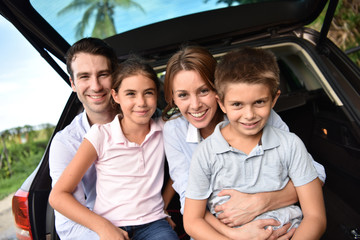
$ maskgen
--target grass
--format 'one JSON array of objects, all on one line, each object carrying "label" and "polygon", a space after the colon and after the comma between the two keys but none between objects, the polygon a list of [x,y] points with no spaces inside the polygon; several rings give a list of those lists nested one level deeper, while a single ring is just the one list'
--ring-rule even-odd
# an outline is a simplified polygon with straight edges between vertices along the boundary
[{"label": "grass", "polygon": [[44,141],[40,141],[40,143],[35,145],[42,146],[35,151],[33,149],[29,151],[26,146],[21,149],[21,154],[14,159],[11,165],[12,170],[12,174],[10,177],[6,177],[2,176],[0,179],[0,200],[17,191],[30,174],[34,171],[41,159],[45,149],[44,145]]}]

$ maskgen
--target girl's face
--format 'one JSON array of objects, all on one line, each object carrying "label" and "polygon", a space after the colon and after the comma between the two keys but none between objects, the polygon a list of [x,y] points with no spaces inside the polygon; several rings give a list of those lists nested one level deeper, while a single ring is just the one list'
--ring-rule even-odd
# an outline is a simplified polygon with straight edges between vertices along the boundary
[{"label": "girl's face", "polygon": [[177,106],[184,117],[194,126],[199,129],[207,128],[213,119],[218,108],[215,91],[211,90],[206,84],[198,72],[192,70],[190,71],[182,70],[176,74],[173,80],[173,94],[174,102]]},{"label": "girl's face", "polygon": [[123,79],[117,93],[113,88],[112,91],[112,95],[116,103],[120,104],[123,115],[123,122],[127,125],[146,125],[148,126],[150,119],[156,110],[157,106],[157,93],[156,86],[153,80],[141,74],[137,74]]}]

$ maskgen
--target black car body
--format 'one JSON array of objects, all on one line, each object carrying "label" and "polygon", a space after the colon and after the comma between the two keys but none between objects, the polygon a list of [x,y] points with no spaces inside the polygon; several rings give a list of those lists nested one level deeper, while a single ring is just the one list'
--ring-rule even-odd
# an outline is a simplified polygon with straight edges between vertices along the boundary
[{"label": "black car body", "polygon": [[[160,73],[165,70],[167,59],[185,42],[200,44],[210,50],[216,58],[228,51],[241,46],[261,47],[272,50],[277,57],[281,71],[281,95],[275,109],[288,125],[291,131],[299,135],[314,158],[325,167],[327,178],[323,187],[328,219],[327,230],[322,239],[359,239],[360,215],[359,198],[360,180],[360,70],[344,53],[327,38],[327,32],[337,4],[337,0],[330,0],[325,20],[321,32],[303,27],[315,20],[328,2],[321,0],[278,0],[274,1],[251,1],[256,3],[227,7],[189,14],[138,27],[104,39],[116,50],[119,60],[126,59],[131,52],[141,55]],[[38,167],[17,192],[13,200],[13,210],[18,230],[18,239],[56,239],[56,232],[54,226],[53,210],[48,206],[48,197],[51,187],[48,165],[49,148],[48,147]],[[64,62],[64,55],[70,45],[33,7],[28,0],[0,0],[0,13],[16,27],[41,54],[67,83],[68,76],[53,58],[57,58]],[[72,93],[60,118],[54,133],[64,128],[83,109],[77,99],[76,94]],[[172,208],[177,209],[178,200],[174,199]],[[178,233],[186,238],[179,227]],[[57,1],[48,1],[49,5]],[[165,13],[166,9],[157,14]]]}]

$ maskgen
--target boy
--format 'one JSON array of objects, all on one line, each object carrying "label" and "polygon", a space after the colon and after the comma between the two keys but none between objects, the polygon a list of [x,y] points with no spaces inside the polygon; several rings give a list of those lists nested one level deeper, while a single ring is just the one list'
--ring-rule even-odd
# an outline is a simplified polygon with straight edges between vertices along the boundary
[{"label": "boy", "polygon": [[[296,206],[290,206],[262,214],[257,218],[275,218],[281,225],[291,222],[293,227],[298,227],[292,239],[319,239],[325,230],[326,223],[325,210],[321,186],[311,160],[303,143],[296,135],[266,125],[271,110],[274,106],[280,94],[279,85],[279,69],[274,55],[266,50],[245,48],[225,55],[216,68],[215,81],[218,102],[221,108],[228,118],[229,122],[222,122],[218,124],[213,134],[201,143],[192,158],[185,203],[184,218],[185,229],[189,235],[196,239],[226,239],[203,220],[205,215],[206,203],[213,215],[215,206],[228,200],[227,196],[223,197],[216,196],[222,189],[227,188],[249,193],[276,191],[282,189],[291,178],[296,189],[304,217],[301,222],[301,210]],[[245,233],[241,236],[234,234],[235,239],[267,238],[266,231],[271,231],[269,226],[262,236]]]}]

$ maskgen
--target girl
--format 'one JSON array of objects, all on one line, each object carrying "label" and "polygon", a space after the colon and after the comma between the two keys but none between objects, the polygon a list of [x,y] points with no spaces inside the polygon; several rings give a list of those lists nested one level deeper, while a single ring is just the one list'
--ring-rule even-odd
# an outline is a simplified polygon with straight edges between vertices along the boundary
[{"label": "girl", "polygon": [[[164,127],[164,137],[166,154],[169,165],[170,176],[173,181],[173,187],[180,196],[182,214],[184,208],[185,194],[192,155],[199,143],[213,133],[215,126],[226,118],[217,103],[214,82],[214,74],[216,66],[216,61],[208,51],[198,46],[186,46],[172,56],[168,62],[166,71],[164,87],[165,93],[165,99],[168,104],[163,113],[163,119],[167,121]],[[220,213],[219,219],[230,227],[238,226],[250,221],[256,216],[266,211],[296,203],[297,198],[294,186],[290,182],[283,190],[275,192],[252,194],[246,194],[233,190],[223,190],[218,196],[230,195],[230,199],[227,203],[218,206],[214,209]],[[228,231],[257,231],[256,235],[267,236],[272,233],[265,232],[263,227],[271,223],[278,225],[271,220],[261,220],[252,222],[234,230],[223,225],[211,214],[207,212],[206,219],[216,229],[225,235],[229,235]],[[288,131],[288,127],[273,110],[269,118],[268,124]],[[325,173],[322,166],[315,162],[313,162],[323,182],[325,178]],[[276,236],[281,235],[288,229],[284,227],[272,234]],[[291,237],[294,230],[288,232],[284,237]],[[238,235],[244,237],[245,232]]]},{"label": "girl", "polygon": [[[165,159],[162,133],[163,123],[161,119],[152,119],[157,107],[157,100],[159,85],[159,81],[153,69],[134,57],[120,64],[113,76],[112,94],[114,106],[118,109],[119,113],[110,124],[99,125],[95,124],[86,135],[73,160],[68,166],[52,190],[49,201],[53,208],[69,218],[95,231],[101,239],[179,239],[166,219],[168,216],[164,213],[164,203],[161,193],[161,189],[163,185],[164,169],[164,159]],[[96,191],[97,195],[93,212],[88,209],[75,200],[72,193],[88,168],[94,161],[97,173]]]}]

